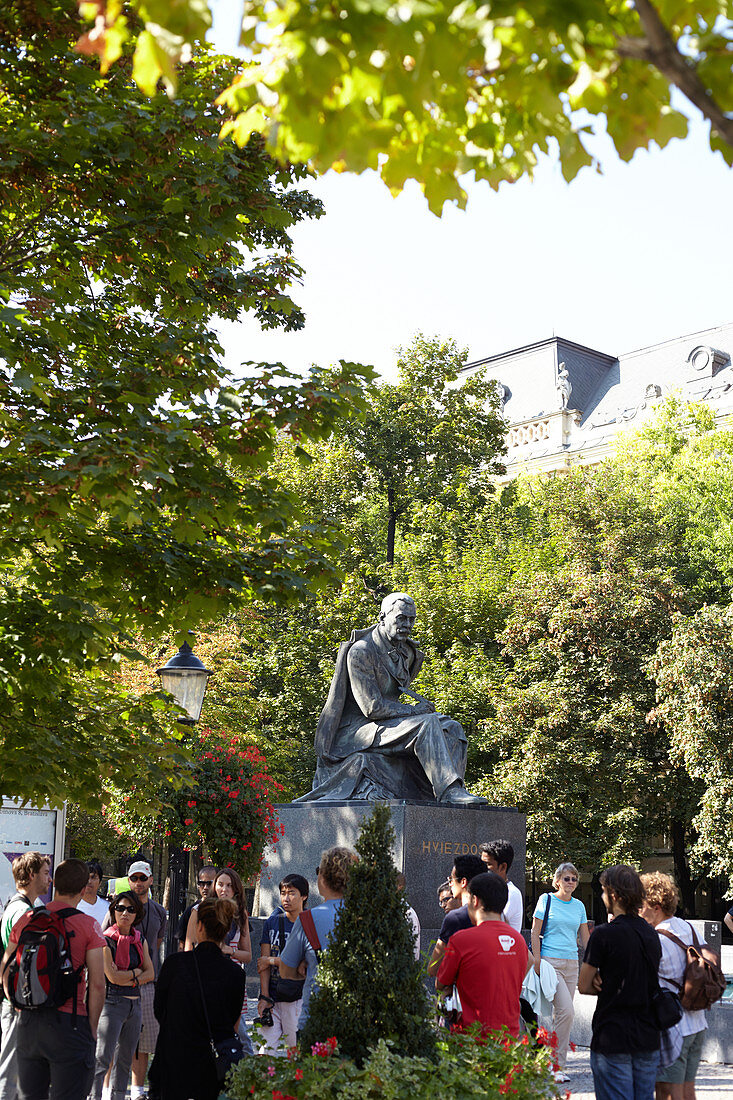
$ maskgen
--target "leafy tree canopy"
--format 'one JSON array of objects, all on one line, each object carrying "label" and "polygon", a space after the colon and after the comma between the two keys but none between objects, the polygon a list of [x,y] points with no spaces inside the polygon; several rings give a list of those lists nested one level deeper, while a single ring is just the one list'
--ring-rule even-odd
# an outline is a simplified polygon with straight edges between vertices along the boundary
[{"label": "leafy tree canopy", "polygon": [[[732,1],[633,0],[548,0],[540,6],[496,0],[490,5],[439,0],[340,0],[336,4],[247,0],[241,41],[251,53],[251,63],[221,97],[236,115],[228,126],[244,145],[252,131],[262,132],[279,157],[312,164],[318,171],[375,169],[395,193],[410,179],[420,181],[432,210],[439,213],[446,201],[467,201],[458,177],[470,171],[494,187],[532,173],[540,156],[555,148],[567,181],[585,165],[596,165],[585,137],[604,123],[619,155],[628,161],[637,149],[686,135],[687,119],[670,105],[670,88],[676,85],[711,123],[710,145],[733,161],[733,86],[730,81],[733,7]],[[171,86],[175,81],[175,63],[185,42],[198,40],[209,24],[206,0],[134,0],[134,8],[147,23],[136,54],[135,77],[150,92],[160,76]],[[92,41],[87,33],[81,47],[101,53],[106,65],[117,56],[125,29],[119,0],[109,0],[106,6],[86,5],[97,19]]]},{"label": "leafy tree canopy", "polygon": [[[704,757],[692,758],[689,737],[682,751],[677,718],[656,704],[660,680],[654,657],[711,596],[726,604],[733,566],[731,432],[716,428],[704,410],[672,401],[610,462],[560,478],[526,478],[486,497],[465,479],[430,502],[416,501],[396,535],[394,564],[390,569],[380,554],[387,512],[375,478],[365,476],[341,425],[333,439],[312,448],[312,462],[301,465],[289,444],[277,456],[278,475],[302,496],[307,516],[326,516],[340,527],[344,543],[338,559],[346,576],[342,584],[313,594],[293,609],[254,608],[218,626],[227,668],[212,686],[207,701],[219,723],[236,710],[238,727],[265,749],[274,772],[292,796],[309,790],[314,769],[313,736],[340,643],[352,629],[374,623],[383,590],[408,590],[417,601],[416,636],[427,657],[417,688],[465,727],[469,740],[467,782],[497,803],[515,805],[529,813],[529,856],[542,873],[567,857],[591,866],[645,858],[662,835],[671,848],[686,910],[693,912],[695,877],[708,865],[706,855],[691,866],[687,857],[704,825],[700,812],[714,799],[721,811],[719,829],[730,828],[723,763],[705,773]],[[700,672],[688,689],[706,700],[704,654],[714,660],[714,645],[700,651]],[[724,747],[725,707],[716,733]],[[711,696],[709,719],[715,721],[717,697]]]},{"label": "leafy tree canopy", "polygon": [[259,597],[286,603],[330,575],[328,534],[317,523],[301,528],[296,498],[266,473],[280,432],[299,442],[323,437],[358,397],[364,379],[352,365],[290,381],[280,365],[249,365],[248,376],[240,379],[224,371],[215,322],[251,309],[264,326],[300,327],[304,317],[287,293],[298,271],[287,230],[303,217],[319,216],[320,206],[306,191],[290,187],[299,175],[271,161],[256,135],[243,148],[218,140],[223,116],[213,100],[234,75],[233,62],[202,52],[181,71],[175,98],[146,98],[130,80],[129,50],[106,77],[73,47],[83,29],[74,0],[32,4],[11,0],[0,13],[0,435],[0,736],[3,794],[95,804],[100,782],[123,787],[147,774],[152,789],[179,775],[186,756],[166,698],[154,692],[139,696],[117,673],[121,654],[139,657],[131,641],[173,634]]},{"label": "leafy tree canopy", "polygon": [[651,665],[658,687],[658,715],[668,726],[677,759],[702,786],[703,794],[695,822],[699,835],[692,857],[699,868],[726,875],[733,891],[733,838],[731,805],[733,801],[733,757],[731,733],[733,729],[733,610],[732,606],[704,605],[693,618],[678,617],[671,637],[662,643]]},{"label": "leafy tree canopy", "polygon": [[504,423],[498,412],[499,397],[496,384],[479,371],[461,380],[458,376],[468,357],[466,351],[459,350],[454,341],[417,335],[409,347],[398,350],[398,383],[382,384],[368,392],[365,415],[344,424],[343,439],[351,446],[361,478],[361,494],[381,498],[386,506],[386,563],[390,567],[394,564],[397,522],[406,519],[416,504],[449,500],[461,484],[479,498],[491,491],[490,475],[504,470],[497,456],[504,451]]}]

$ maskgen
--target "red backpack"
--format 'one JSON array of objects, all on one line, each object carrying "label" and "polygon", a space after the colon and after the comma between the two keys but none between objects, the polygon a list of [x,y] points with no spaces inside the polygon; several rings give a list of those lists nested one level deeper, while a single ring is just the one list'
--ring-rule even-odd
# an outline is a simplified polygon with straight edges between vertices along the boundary
[{"label": "red backpack", "polygon": [[7,963],[9,998],[14,1007],[25,1010],[58,1008],[74,996],[73,1013],[76,1017],[77,1001],[77,989],[83,966],[75,970],[71,959],[70,940],[74,933],[66,929],[64,919],[77,913],[76,909],[66,908],[52,912],[43,907],[37,907],[32,913],[20,931],[15,952]]},{"label": "red backpack", "polygon": [[666,979],[680,990],[680,1002],[683,1008],[689,1011],[707,1009],[721,998],[726,988],[726,979],[721,969],[718,955],[705,944],[701,945],[694,927],[690,925],[694,943],[688,946],[670,931],[658,928],[658,933],[668,938],[684,952],[687,960],[681,983]]}]

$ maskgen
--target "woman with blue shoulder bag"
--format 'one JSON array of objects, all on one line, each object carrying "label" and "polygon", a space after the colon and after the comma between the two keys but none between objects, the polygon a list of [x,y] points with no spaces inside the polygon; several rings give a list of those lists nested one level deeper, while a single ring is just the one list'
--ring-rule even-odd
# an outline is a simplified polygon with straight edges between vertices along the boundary
[{"label": "woman with blue shoulder bag", "polygon": [[556,1057],[559,1068],[554,1076],[559,1083],[570,1080],[565,1071],[570,1032],[574,1017],[573,999],[577,985],[579,968],[578,955],[578,937],[584,951],[590,936],[585,906],[572,896],[578,884],[579,875],[576,867],[570,862],[564,862],[556,869],[553,880],[554,892],[541,894],[534,911],[531,932],[531,944],[535,970],[539,975],[542,959],[554,968],[558,979],[553,1004],[553,1024],[557,1037]]}]

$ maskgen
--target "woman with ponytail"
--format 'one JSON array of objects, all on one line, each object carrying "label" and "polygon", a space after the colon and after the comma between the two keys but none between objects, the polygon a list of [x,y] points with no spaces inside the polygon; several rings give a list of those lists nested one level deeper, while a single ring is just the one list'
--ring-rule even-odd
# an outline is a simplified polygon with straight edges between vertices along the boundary
[{"label": "woman with ponytail", "polygon": [[221,1090],[211,1046],[211,1036],[214,1042],[234,1039],[245,995],[245,975],[243,970],[223,948],[236,915],[235,905],[229,898],[218,897],[203,899],[196,911],[196,948],[168,956],[162,966],[156,984],[154,1011],[161,1028],[150,1073],[151,1093],[162,1100],[217,1100]]}]

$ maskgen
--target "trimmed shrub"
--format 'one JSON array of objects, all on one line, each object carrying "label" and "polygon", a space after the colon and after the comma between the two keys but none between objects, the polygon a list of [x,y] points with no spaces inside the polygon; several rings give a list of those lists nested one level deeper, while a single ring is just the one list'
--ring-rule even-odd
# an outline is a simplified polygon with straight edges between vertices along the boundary
[{"label": "trimmed shrub", "polygon": [[318,989],[311,998],[309,1015],[302,1028],[301,1039],[304,1050],[335,1036],[342,1055],[361,1065],[380,1039],[387,1040],[396,1054],[435,1058],[435,1033],[429,1021],[432,1014],[431,1000],[424,984],[421,964],[414,957],[412,928],[408,921],[404,896],[397,889],[392,853],[395,836],[387,806],[379,803],[363,826],[356,847],[360,860],[352,869],[343,904],[325,954],[321,958],[318,970]]}]

